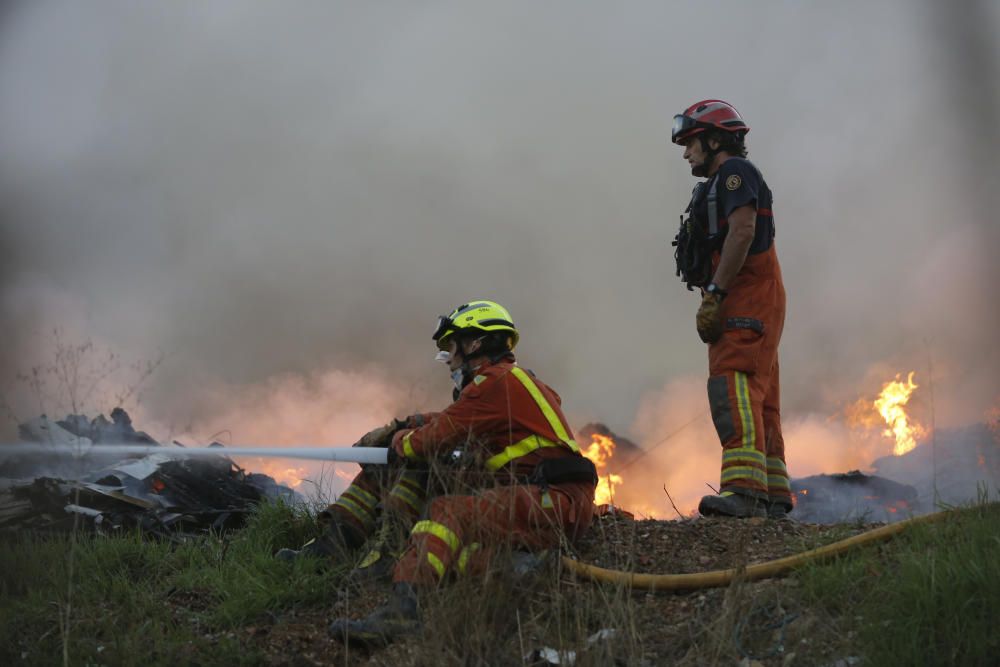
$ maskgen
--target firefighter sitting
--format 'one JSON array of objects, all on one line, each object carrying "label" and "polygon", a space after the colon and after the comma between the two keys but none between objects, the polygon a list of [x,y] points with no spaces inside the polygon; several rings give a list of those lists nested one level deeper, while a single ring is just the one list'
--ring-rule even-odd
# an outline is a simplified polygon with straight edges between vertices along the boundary
[{"label": "firefighter sitting", "polygon": [[436,586],[450,576],[479,576],[486,572],[492,555],[502,547],[537,551],[558,546],[563,537],[573,540],[583,534],[591,522],[597,474],[593,464],[581,455],[554,390],[515,363],[513,351],[520,337],[507,310],[495,302],[479,300],[457,307],[448,317],[441,317],[433,337],[457,387],[455,401],[442,412],[426,415],[423,425],[412,424],[394,433],[390,447],[406,469],[449,457],[459,450],[464,461],[475,461],[484,482],[479,488],[462,495],[441,495],[430,500],[423,518],[413,524],[405,550],[393,570],[393,588],[389,603],[362,620],[337,619],[330,626],[331,637],[370,646],[385,644],[398,637],[416,632],[420,627],[416,594],[422,588]]}]

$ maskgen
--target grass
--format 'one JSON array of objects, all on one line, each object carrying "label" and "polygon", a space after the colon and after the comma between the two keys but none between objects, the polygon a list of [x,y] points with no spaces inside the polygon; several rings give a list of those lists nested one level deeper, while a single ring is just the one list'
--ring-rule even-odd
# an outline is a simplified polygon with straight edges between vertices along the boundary
[{"label": "grass", "polygon": [[[227,537],[211,536],[180,546],[146,540],[136,533],[110,538],[79,536],[76,545],[72,587],[69,581],[69,539],[64,536],[47,537],[25,536],[0,546],[0,664],[57,664],[63,661],[64,642],[72,664],[209,664],[258,663],[261,657],[225,633],[275,609],[323,602],[325,593],[336,584],[338,571],[319,572],[306,566],[277,567],[270,554],[279,547],[300,544],[314,528],[310,516],[283,504],[263,505],[244,530]],[[69,626],[62,624],[72,592]]]},{"label": "grass", "polygon": [[915,526],[894,540],[879,547],[855,551],[836,561],[810,567],[799,574],[807,601],[827,612],[838,624],[842,633],[855,642],[854,654],[861,654],[873,665],[995,665],[1000,654],[1000,634],[997,630],[1000,606],[1000,505],[981,503],[956,513],[949,521]]},{"label": "grass", "polygon": [[[341,651],[338,644],[314,643],[325,663],[406,665],[523,664],[523,656],[543,646],[578,653],[576,665],[640,664],[733,665],[747,654],[767,665],[798,664],[831,664],[838,658],[861,655],[871,665],[988,665],[1000,652],[1000,635],[994,629],[1000,614],[1000,506],[984,502],[957,512],[952,520],[917,527],[880,546],[861,549],[835,561],[811,565],[792,578],[679,595],[658,595],[580,582],[559,575],[556,557],[540,574],[515,581],[501,565],[484,580],[459,581],[421,598],[426,634],[372,655]],[[74,551],[73,582],[69,581],[67,536],[23,536],[0,543],[0,664],[59,664],[66,655],[71,665],[264,664],[301,662],[302,643],[256,638],[254,627],[314,626],[314,635],[324,635],[325,622],[334,614],[360,615],[372,607],[385,589],[344,587],[344,568],[320,570],[306,562],[291,566],[275,562],[271,555],[278,547],[299,545],[317,530],[310,514],[281,504],[262,505],[244,530],[177,545],[148,541],[137,533],[107,538],[79,536]],[[587,637],[602,629],[613,629],[613,636],[588,645]]]}]

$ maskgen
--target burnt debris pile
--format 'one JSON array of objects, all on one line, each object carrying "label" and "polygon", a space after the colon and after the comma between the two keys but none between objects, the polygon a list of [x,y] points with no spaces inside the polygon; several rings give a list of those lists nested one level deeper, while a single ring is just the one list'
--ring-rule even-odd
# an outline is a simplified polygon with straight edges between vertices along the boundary
[{"label": "burnt debris pile", "polygon": [[791,486],[796,507],[793,515],[797,520],[814,523],[836,523],[855,520],[894,522],[949,506],[960,505],[1000,492],[1000,423],[973,425],[955,429],[942,429],[905,454],[881,457],[871,464],[874,474],[867,474],[857,471],[841,474],[824,474],[792,479]]},{"label": "burnt debris pile", "polygon": [[918,510],[918,493],[916,488],[881,477],[868,475],[856,470],[847,473],[815,475],[791,480],[791,488],[795,505],[794,518],[803,522],[828,524],[849,521],[891,521],[907,518]]},{"label": "burnt debris pile", "polygon": [[[59,531],[82,527],[101,533],[140,528],[147,535],[176,540],[211,530],[218,531],[241,527],[254,506],[266,498],[282,498],[296,503],[301,497],[269,476],[245,471],[225,455],[225,449],[219,444],[219,456],[201,460],[175,459],[169,453],[181,444],[162,445],[146,433],[134,429],[126,411],[116,407],[109,420],[102,415],[92,420],[83,415],[68,415],[64,420],[52,421],[44,415],[19,425],[20,441],[39,444],[39,455],[4,457],[0,446],[0,531],[20,530]],[[87,455],[86,448],[93,444],[138,444],[162,447],[163,451],[144,456]],[[46,445],[72,445],[81,456],[46,456]]]}]

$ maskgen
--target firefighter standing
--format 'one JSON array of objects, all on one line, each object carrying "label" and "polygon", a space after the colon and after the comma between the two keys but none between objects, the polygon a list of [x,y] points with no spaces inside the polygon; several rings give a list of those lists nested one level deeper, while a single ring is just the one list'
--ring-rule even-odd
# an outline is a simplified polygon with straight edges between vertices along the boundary
[{"label": "firefighter standing", "polygon": [[574,539],[588,529],[593,513],[593,497],[598,475],[592,463],[582,456],[560,407],[560,398],[551,388],[516,364],[513,352],[520,336],[507,310],[495,302],[481,300],[462,305],[441,319],[433,337],[440,351],[438,358],[447,363],[456,387],[456,401],[443,411],[429,415],[423,425],[404,428],[392,435],[391,451],[407,466],[451,458],[456,450],[467,463],[472,460],[488,481],[470,494],[439,496],[430,500],[424,519],[414,523],[406,549],[393,571],[393,591],[388,604],[362,620],[339,619],[329,627],[332,637],[368,645],[382,644],[419,629],[416,590],[437,585],[449,576],[477,576],[485,573],[492,555],[501,547],[535,550],[557,547],[563,537]]},{"label": "firefighter standing", "polygon": [[750,129],[733,106],[720,100],[703,100],[673,118],[672,141],[682,146],[693,176],[707,178],[696,187],[676,240],[678,273],[690,288],[701,287],[702,301],[696,319],[698,334],[709,346],[708,397],[713,420],[723,447],[720,494],[702,498],[698,508],[703,515],[784,517],[792,508],[780,421],[778,347],[785,317],[785,293],[774,243],[775,234],[771,192],[758,169],[746,158],[745,135]]}]

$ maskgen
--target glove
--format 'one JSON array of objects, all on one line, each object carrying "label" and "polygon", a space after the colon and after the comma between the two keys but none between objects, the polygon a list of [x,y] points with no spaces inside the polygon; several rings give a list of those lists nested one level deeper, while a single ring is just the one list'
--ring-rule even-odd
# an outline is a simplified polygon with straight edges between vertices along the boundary
[{"label": "glove", "polygon": [[721,338],[723,331],[721,307],[722,296],[711,293],[705,293],[703,299],[696,316],[696,324],[698,333],[702,341],[709,344],[715,343]]},{"label": "glove", "polygon": [[389,447],[392,437],[395,433],[406,425],[405,421],[393,420],[392,422],[371,431],[362,436],[353,446],[356,447]]},{"label": "glove", "polygon": [[387,451],[387,465],[391,467],[400,464],[404,463],[406,459],[398,454],[394,448],[390,446]]}]

